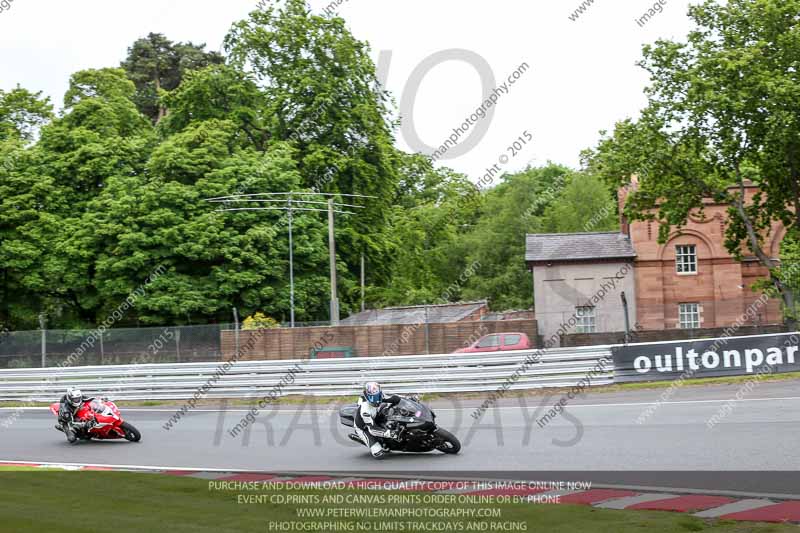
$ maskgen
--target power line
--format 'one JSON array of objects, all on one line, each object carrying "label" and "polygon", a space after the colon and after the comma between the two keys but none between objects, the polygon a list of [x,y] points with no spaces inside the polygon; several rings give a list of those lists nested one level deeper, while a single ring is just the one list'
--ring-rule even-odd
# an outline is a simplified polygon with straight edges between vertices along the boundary
[{"label": "power line", "polygon": [[272,192],[268,193],[259,193],[241,194],[226,196],[205,199],[208,201],[217,201],[232,198],[254,197],[259,196],[268,196],[272,195],[277,196],[292,196],[296,195],[301,196],[303,195],[308,196],[321,196],[334,197],[339,196],[343,197],[364,198],[370,198],[374,199],[379,197],[373,196],[356,194],[334,193],[302,192]]},{"label": "power line", "polygon": [[[215,203],[222,203],[226,204],[236,202],[270,203],[284,203],[288,201],[284,199],[270,199],[248,198],[240,198],[242,199],[226,200],[209,200]],[[327,201],[297,200],[292,199],[292,203],[324,205],[328,205]],[[354,208],[364,209],[367,206],[362,206],[351,204],[333,202],[333,205]]]},{"label": "power line", "polygon": [[[337,209],[333,206],[362,209],[366,206],[334,202],[333,198],[338,196],[352,198],[378,198],[373,196],[354,194],[345,194],[302,192],[270,192],[233,195],[204,199],[209,202],[227,204],[239,202],[269,203],[285,203],[285,206],[241,207],[227,207],[223,209],[217,209],[217,212],[234,211],[286,211],[288,216],[290,283],[290,323],[293,328],[295,324],[294,283],[293,241],[293,211],[318,212],[328,212],[330,267],[331,289],[330,310],[331,324],[336,325],[339,321],[339,308],[337,292],[335,247],[334,232],[334,213],[345,215],[352,215],[356,212]],[[328,197],[326,202],[303,199],[294,199],[295,195],[304,198],[316,196]],[[321,209],[314,207],[295,207],[294,204],[309,205],[327,205],[327,209]],[[269,198],[269,196],[282,196],[282,199]],[[362,286],[363,284],[363,264],[362,266]]]}]

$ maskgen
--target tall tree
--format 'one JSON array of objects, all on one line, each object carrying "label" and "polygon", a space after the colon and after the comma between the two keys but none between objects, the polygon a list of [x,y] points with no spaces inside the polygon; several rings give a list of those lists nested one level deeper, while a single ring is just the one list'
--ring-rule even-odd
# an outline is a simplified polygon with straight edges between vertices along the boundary
[{"label": "tall tree", "polygon": [[48,253],[42,233],[45,228],[58,228],[47,212],[64,207],[52,178],[38,175],[35,170],[36,150],[25,147],[21,139],[0,140],[0,324],[16,329],[35,326],[38,314],[45,309],[50,288],[40,266]]},{"label": "tall tree", "polygon": [[6,92],[0,89],[0,142],[10,140],[29,142],[33,140],[39,128],[53,119],[52,107],[48,97],[42,98],[42,92],[33,93],[18,86],[13,90]]},{"label": "tall tree", "polygon": [[146,117],[140,114],[133,102],[135,91],[134,84],[127,79],[123,70],[108,68],[81,71],[74,74],[64,98],[64,114],[42,129],[40,141],[37,146],[43,155],[40,173],[54,177],[57,183],[64,187],[73,210],[80,210],[83,203],[93,197],[102,189],[107,178],[116,174],[134,173],[141,172],[154,140],[154,132]]},{"label": "tall tree", "polygon": [[499,310],[531,308],[533,290],[532,277],[527,271],[524,258],[526,234],[540,232],[541,220],[553,202],[559,195],[570,169],[559,165],[549,164],[543,167],[531,168],[515,174],[504,175],[499,184],[485,192],[480,218],[459,245],[459,253],[465,257],[466,265],[477,263],[481,266],[465,284],[462,296],[469,299],[488,298],[493,308]]},{"label": "tall tree", "polygon": [[[708,0],[701,5],[690,7],[689,14],[697,26],[684,43],[663,40],[645,48],[642,64],[652,77],[647,93],[650,102],[639,120],[619,123],[612,136],[604,138],[590,158],[590,165],[614,185],[627,184],[632,173],[639,176],[638,190],[634,191],[626,211],[631,218],[657,218],[661,224],[660,239],[665,240],[671,225],[681,226],[693,210],[702,210],[703,198],[711,197],[730,206],[726,246],[737,257],[749,250],[771,273],[771,283],[789,310],[795,307],[795,290],[779,276],[779,264],[763,246],[772,222],[779,221],[792,232],[800,228],[800,36],[800,0],[734,0],[724,3]],[[745,187],[749,182],[758,186],[760,192],[750,199],[746,198]]]},{"label": "tall tree", "polygon": [[[302,187],[290,146],[278,144],[263,154],[239,144],[234,123],[214,119],[193,125],[164,142],[154,152],[148,164],[147,176],[122,176],[115,178],[93,204],[73,238],[78,243],[90,240],[97,249],[95,282],[106,306],[119,301],[160,266],[165,272],[148,287],[148,293],[137,305],[135,313],[126,319],[149,323],[183,323],[227,320],[234,305],[247,315],[259,310],[289,320],[288,244],[285,214],[279,211],[217,212],[219,205],[203,201],[207,198],[222,196],[237,188],[246,193],[265,190],[290,190]],[[294,247],[297,319],[310,321],[323,313],[326,305],[326,233],[323,219],[315,214],[296,214]]]},{"label": "tall tree", "polygon": [[403,155],[400,171],[402,178],[390,217],[391,236],[389,254],[392,258],[387,280],[371,279],[376,286],[369,293],[371,303],[379,305],[398,305],[432,303],[441,303],[442,299],[459,300],[460,290],[447,290],[464,269],[464,257],[458,244],[470,227],[476,222],[482,198],[467,178],[448,169],[434,169],[429,161],[422,155]]},{"label": "tall tree", "polygon": [[619,228],[617,203],[615,197],[604,182],[594,175],[582,172],[577,172],[566,175],[562,183],[556,183],[562,187],[556,192],[553,202],[542,214],[534,225],[535,233],[566,233],[611,231]]},{"label": "tall tree", "polygon": [[265,101],[267,96],[258,86],[252,76],[235,67],[227,65],[212,65],[203,69],[189,72],[179,87],[164,97],[163,101],[170,112],[160,124],[161,130],[167,135],[178,133],[191,124],[211,119],[227,120],[235,124],[241,136],[256,150],[264,152],[268,143],[273,137],[270,124],[274,119],[266,110]]},{"label": "tall tree", "polygon": [[48,212],[62,202],[51,178],[39,175],[35,170],[38,153],[32,144],[41,128],[52,119],[52,107],[48,98],[42,98],[41,93],[33,93],[20,87],[7,92],[0,91],[0,323],[16,328],[33,327],[37,320],[37,314],[46,308],[49,289],[40,266],[48,253],[43,245],[42,230],[52,224]]},{"label": "tall tree", "polygon": [[100,249],[89,240],[76,241],[74,237],[79,234],[83,217],[90,211],[93,200],[103,193],[116,176],[134,176],[142,174],[155,141],[154,129],[147,118],[140,114],[132,100],[136,88],[121,69],[83,70],[74,74],[64,98],[64,111],[61,117],[41,129],[41,137],[34,150],[34,164],[28,171],[44,183],[52,184],[50,192],[40,210],[40,220],[36,226],[36,247],[44,252],[41,260],[35,264],[30,276],[36,275],[43,280],[37,289],[48,295],[50,302],[46,309],[53,324],[59,319],[63,325],[93,324],[105,317],[98,316],[103,305],[95,278],[95,261]]},{"label": "tall tree", "polygon": [[205,44],[196,45],[190,42],[184,43],[175,43],[159,33],[149,33],[146,37],[136,40],[128,50],[128,57],[120,64],[136,87],[135,101],[140,111],[157,123],[165,116],[166,108],[160,101],[163,91],[170,91],[178,87],[187,72],[205,67],[212,64],[220,64],[224,62],[222,55],[215,51],[205,52]]},{"label": "tall tree", "polygon": [[333,193],[369,195],[375,198],[352,200],[361,207],[358,215],[338,221],[337,246],[341,261],[350,274],[342,277],[345,311],[354,298],[361,253],[370,259],[372,275],[382,279],[390,268],[388,218],[398,182],[398,155],[394,145],[387,95],[379,83],[367,44],[356,39],[348,30],[341,18],[328,18],[314,14],[304,0],[286,0],[272,3],[249,14],[248,18],[235,24],[224,41],[232,65],[240,69],[248,68],[263,87],[265,111],[272,139],[292,142],[296,146],[299,166],[306,187]]},{"label": "tall tree", "polygon": [[[776,270],[775,275],[779,277],[783,283],[789,286],[796,294],[800,293],[800,234],[796,231],[792,231],[787,233],[781,244],[780,256],[781,264]],[[785,313],[790,322],[800,320],[800,302],[795,301],[793,308],[785,307]]]}]

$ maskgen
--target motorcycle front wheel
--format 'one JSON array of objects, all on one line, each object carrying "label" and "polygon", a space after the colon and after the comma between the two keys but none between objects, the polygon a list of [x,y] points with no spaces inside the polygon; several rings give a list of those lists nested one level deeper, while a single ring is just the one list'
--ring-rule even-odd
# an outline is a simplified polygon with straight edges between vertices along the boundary
[{"label": "motorcycle front wheel", "polygon": [[139,442],[141,439],[141,434],[134,426],[127,422],[123,422],[120,427],[124,432],[124,438],[131,442]]},{"label": "motorcycle front wheel", "polygon": [[442,442],[436,446],[436,449],[446,454],[455,454],[459,453],[461,446],[460,441],[450,432],[442,428],[437,428],[434,433]]}]

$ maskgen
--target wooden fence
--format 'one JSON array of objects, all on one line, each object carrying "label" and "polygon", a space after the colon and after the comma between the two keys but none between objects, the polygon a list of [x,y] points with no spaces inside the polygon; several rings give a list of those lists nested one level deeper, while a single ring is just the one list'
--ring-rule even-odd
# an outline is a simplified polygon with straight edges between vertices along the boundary
[{"label": "wooden fence", "polygon": [[[239,346],[243,353],[241,360],[267,360],[308,358],[312,348],[337,347],[353,347],[356,356],[409,355],[450,353],[471,343],[486,334],[502,332],[521,332],[527,334],[535,347],[538,339],[537,322],[528,320],[489,321],[468,321],[447,323],[391,325],[285,328],[240,331]],[[230,330],[221,331],[221,345],[225,360],[235,353],[235,332]]]}]

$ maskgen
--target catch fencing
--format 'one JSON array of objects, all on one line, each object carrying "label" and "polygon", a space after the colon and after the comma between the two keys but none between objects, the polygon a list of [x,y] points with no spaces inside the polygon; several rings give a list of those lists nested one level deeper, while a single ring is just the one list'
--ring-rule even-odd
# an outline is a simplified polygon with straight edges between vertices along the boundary
[{"label": "catch fencing", "polygon": [[258,341],[241,356],[245,361],[306,359],[314,349],[344,351],[357,357],[451,353],[472,343],[484,335],[503,332],[519,332],[527,334],[533,346],[537,344],[537,322],[530,320],[468,320],[446,323],[427,322],[373,325],[347,325],[329,326],[324,323],[297,323],[295,328],[281,327],[263,330],[237,330],[235,324],[217,324],[209,325],[71,330],[44,330],[4,332],[0,335],[0,368],[10,368],[142,364],[152,363],[221,362],[230,358],[253,337]]},{"label": "catch fencing", "polygon": [[220,339],[222,331],[235,329],[232,324],[216,324],[212,325],[124,328],[84,330],[42,330],[6,332],[0,339],[0,368],[16,368],[101,365],[156,363],[201,362],[221,361],[223,355]]}]

